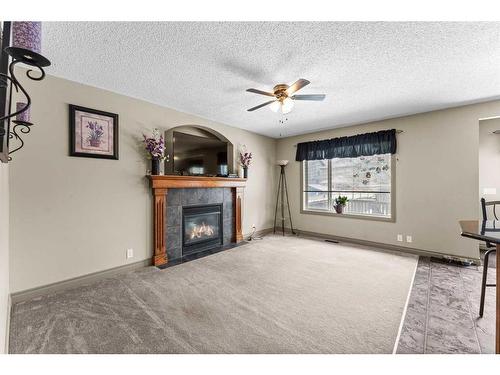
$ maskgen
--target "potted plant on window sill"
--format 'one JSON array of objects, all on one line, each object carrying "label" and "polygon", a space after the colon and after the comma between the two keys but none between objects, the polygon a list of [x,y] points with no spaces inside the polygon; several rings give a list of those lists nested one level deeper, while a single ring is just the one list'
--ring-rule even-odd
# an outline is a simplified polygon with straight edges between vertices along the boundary
[{"label": "potted plant on window sill", "polygon": [[348,201],[348,198],[345,196],[340,196],[340,195],[333,201],[335,202],[334,207],[335,210],[337,214],[342,214],[345,207]]}]

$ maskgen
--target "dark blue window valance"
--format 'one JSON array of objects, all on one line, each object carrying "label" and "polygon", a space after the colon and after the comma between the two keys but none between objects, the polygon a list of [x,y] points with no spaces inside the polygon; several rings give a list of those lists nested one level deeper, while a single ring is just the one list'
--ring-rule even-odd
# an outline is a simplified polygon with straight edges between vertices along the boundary
[{"label": "dark blue window valance", "polygon": [[341,137],[323,140],[299,143],[297,146],[296,157],[296,161],[329,159],[336,158],[349,158],[363,156],[367,156],[379,154],[392,154],[396,153],[397,144],[396,141],[396,130],[392,129],[346,137]]}]

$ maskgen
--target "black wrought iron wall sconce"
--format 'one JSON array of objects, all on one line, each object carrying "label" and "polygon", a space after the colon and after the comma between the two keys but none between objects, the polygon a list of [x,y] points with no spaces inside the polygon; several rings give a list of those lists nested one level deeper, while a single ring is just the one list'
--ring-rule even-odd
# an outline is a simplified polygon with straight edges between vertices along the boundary
[{"label": "black wrought iron wall sconce", "polygon": [[[26,75],[30,80],[39,81],[44,80],[45,74],[44,68],[51,65],[49,60],[40,54],[41,46],[41,22],[2,22],[2,47],[0,63],[0,161],[5,162],[12,160],[11,154],[21,149],[24,145],[23,135],[29,133],[31,129],[30,114],[31,98],[16,76],[15,67],[19,64],[24,64],[37,69],[38,73],[31,69],[26,70]],[[25,98],[23,102],[17,102],[13,111],[12,101],[14,92],[22,94]],[[9,149],[11,141],[16,141],[15,147]]]}]

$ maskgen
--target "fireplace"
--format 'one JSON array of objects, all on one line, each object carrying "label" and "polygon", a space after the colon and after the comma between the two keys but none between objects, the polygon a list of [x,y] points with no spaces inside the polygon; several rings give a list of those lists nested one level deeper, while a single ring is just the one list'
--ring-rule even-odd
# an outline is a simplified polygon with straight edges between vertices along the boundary
[{"label": "fireplace", "polygon": [[[163,175],[159,176],[148,176],[151,182],[154,199],[153,204],[153,243],[154,249],[153,264],[160,267],[164,266],[171,260],[183,260],[184,231],[183,208],[194,207],[198,205],[219,205],[219,211],[222,217],[222,243],[224,247],[243,241],[242,226],[242,211],[246,179],[236,178],[189,176]],[[220,221],[219,222],[219,230],[221,230]],[[190,251],[189,247],[185,251]]]},{"label": "fireplace", "polygon": [[187,206],[182,206],[182,256],[183,256],[214,248],[221,247],[223,243],[223,225],[222,204],[208,204],[210,205]]}]

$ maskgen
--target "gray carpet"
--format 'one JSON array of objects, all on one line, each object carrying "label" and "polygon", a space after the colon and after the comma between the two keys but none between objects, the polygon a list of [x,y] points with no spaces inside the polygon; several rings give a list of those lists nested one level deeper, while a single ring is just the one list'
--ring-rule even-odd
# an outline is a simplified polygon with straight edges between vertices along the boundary
[{"label": "gray carpet", "polygon": [[392,353],[416,265],[416,257],[371,250],[360,246],[332,244],[317,240],[267,235],[263,240],[163,270],[152,268],[113,277],[81,287],[14,304],[11,318],[10,353]]}]

